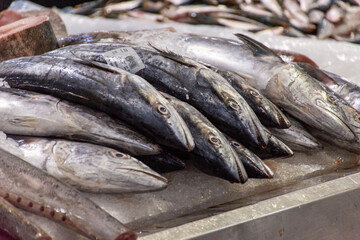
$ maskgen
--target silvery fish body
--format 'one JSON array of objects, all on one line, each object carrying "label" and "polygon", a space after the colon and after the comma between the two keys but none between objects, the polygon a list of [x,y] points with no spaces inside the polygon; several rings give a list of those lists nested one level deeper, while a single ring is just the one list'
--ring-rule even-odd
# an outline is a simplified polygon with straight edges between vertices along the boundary
[{"label": "silvery fish body", "polygon": [[154,46],[166,46],[166,49],[180,55],[188,57],[200,62],[206,63],[223,70],[228,70],[252,76],[254,80],[251,85],[259,90],[268,98],[279,107],[284,108],[287,112],[309,125],[320,130],[348,141],[355,141],[357,137],[351,128],[348,124],[343,112],[337,105],[332,103],[329,99],[331,93],[324,91],[318,83],[311,77],[292,64],[283,62],[273,51],[262,44],[244,35],[236,34],[240,41],[208,36],[204,36],[189,34],[180,34],[171,29],[162,29],[158,30],[146,30],[131,32],[119,32],[83,34],[66,38],[59,41],[61,45],[77,43],[84,41],[105,41],[129,43],[141,45],[145,47]]},{"label": "silvery fish body", "polygon": [[295,119],[290,116],[287,116],[290,121],[291,121],[291,125],[290,128],[286,129],[269,128],[269,129],[271,133],[282,141],[293,150],[306,152],[314,150],[318,150],[322,148],[321,144],[306,130],[302,124]]},{"label": "silvery fish body", "polygon": [[[144,78],[159,90],[165,92],[191,104],[204,114],[208,118],[221,130],[245,143],[255,145],[265,146],[267,142],[263,127],[254,113],[245,100],[223,77],[202,65],[189,59],[164,51],[160,53],[156,51],[140,47],[121,44],[82,44],[65,47],[46,54],[53,56],[78,57],[85,60],[106,63],[109,59],[106,60],[104,54],[113,51],[130,48],[134,50],[145,66],[140,70],[136,74]],[[127,59],[118,55],[119,61]],[[114,55],[114,59],[118,56]]]},{"label": "silvery fish body", "polygon": [[[40,138],[19,136],[9,136],[8,138],[0,148],[4,150],[15,148],[20,151],[9,152],[58,179],[71,185],[81,190],[92,192],[116,193],[129,192],[139,192],[157,190],[165,188],[167,184],[167,180],[136,159],[128,155],[109,148],[93,144],[55,139]],[[5,144],[13,144],[13,147]]]},{"label": "silvery fish body", "polygon": [[194,137],[195,143],[195,148],[190,154],[195,155],[194,159],[194,163],[201,171],[227,180],[231,182],[246,182],[248,177],[242,163],[226,138],[210,121],[197,110],[190,105],[175,98],[168,95],[164,95],[177,110],[181,115],[188,125],[190,130]]},{"label": "silvery fish body", "polygon": [[[75,230],[91,239],[111,240],[120,239],[125,235],[129,237],[128,239],[136,239],[136,234],[128,232],[126,227],[106,212],[75,189],[65,184],[37,168],[15,156],[5,151],[1,151],[0,158],[0,196],[16,206],[23,209],[59,222]],[[1,134],[1,142],[7,141],[5,134]]]},{"label": "silvery fish body", "polygon": [[144,134],[151,137],[156,141],[162,144],[187,151],[191,151],[194,146],[192,137],[186,125],[176,111],[158,91],[146,81],[140,77],[125,71],[121,70],[114,71],[94,65],[88,62],[52,56],[43,56],[27,57],[9,60],[0,63],[0,76],[2,83],[13,88],[18,88],[32,90],[50,94],[71,101],[79,103],[98,109],[118,118],[128,124],[134,127],[139,131]]},{"label": "silvery fish body", "polygon": [[0,120],[0,129],[8,134],[54,137],[60,137],[84,141],[91,142],[112,147],[133,155],[145,155],[158,154],[161,149],[157,144],[153,143],[147,138],[136,132],[120,121],[109,116],[102,112],[96,111],[85,106],[76,104],[47,95],[23,90],[7,88],[0,88],[0,111],[2,116]]}]

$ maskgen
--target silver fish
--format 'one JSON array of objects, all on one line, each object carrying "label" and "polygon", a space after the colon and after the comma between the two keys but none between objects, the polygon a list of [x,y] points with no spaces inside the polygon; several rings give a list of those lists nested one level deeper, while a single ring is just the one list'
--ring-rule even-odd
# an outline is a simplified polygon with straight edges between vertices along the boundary
[{"label": "silver fish", "polygon": [[61,137],[90,142],[113,147],[133,155],[148,155],[160,153],[161,149],[157,144],[153,143],[145,137],[129,128],[129,127],[120,121],[112,118],[106,114],[81,105],[76,104],[47,95],[23,90],[7,88],[0,88],[0,111],[2,114],[0,121],[0,129],[8,134],[26,135],[35,136],[46,136]]},{"label": "silver fish", "polygon": [[90,192],[118,193],[127,192],[139,192],[157,190],[165,188],[168,180],[161,176],[136,159],[128,155],[106,147],[87,143],[69,141],[58,139],[52,139],[17,136],[9,136],[7,140],[2,140],[1,150],[7,151],[58,179],[71,185],[78,189]]},{"label": "silver fish", "polygon": [[269,129],[271,133],[282,141],[293,150],[298,151],[306,152],[314,150],[318,150],[322,148],[322,146],[317,139],[313,137],[304,127],[300,122],[290,116],[287,116],[291,122],[291,124],[290,128],[286,129],[269,128]]},{"label": "silver fish", "polygon": [[[156,46],[165,46],[170,51],[211,65],[221,69],[247,74],[253,77],[256,81],[252,82],[251,85],[259,90],[276,105],[283,108],[289,113],[309,125],[343,139],[353,141],[357,138],[353,131],[347,122],[343,112],[331,99],[331,93],[326,92],[318,83],[318,82],[292,64],[285,63],[267,47],[260,43],[244,35],[238,34],[237,35],[241,42],[222,38],[185,34],[180,34],[168,29],[148,30],[130,32],[113,32],[108,35],[112,37],[111,41],[126,42],[141,45],[148,48],[150,43]],[[94,39],[100,37],[93,33],[90,38]],[[103,38],[108,34],[101,33]],[[64,39],[63,44],[68,41]],[[89,34],[85,38],[89,39]],[[170,42],[174,44],[167,44]]]},{"label": "silver fish", "polygon": [[190,130],[194,137],[195,143],[195,149],[189,154],[193,154],[197,156],[194,163],[201,171],[227,180],[231,182],[239,182],[243,183],[247,181],[247,174],[242,163],[226,138],[211,122],[196,109],[190,105],[175,98],[164,94],[164,95],[177,110],[181,115],[188,125]]},{"label": "silver fish", "polygon": [[[5,61],[0,63],[0,75],[2,78],[2,83],[13,88],[29,89],[46,93],[62,98],[89,106],[105,112],[114,116],[134,127],[142,133],[153,138],[157,142],[172,147],[187,151],[191,151],[194,146],[192,137],[186,125],[177,112],[156,89],[141,77],[120,69],[111,69],[107,66],[105,67],[86,62],[79,59],[75,60],[52,56],[40,56],[21,58]],[[21,64],[21,68],[17,67]],[[30,77],[31,81],[27,81]]]},{"label": "silver fish", "polygon": [[122,224],[91,201],[85,197],[78,191],[63,183],[15,156],[1,150],[0,159],[0,196],[19,208],[38,214],[59,222],[77,231],[91,239],[102,240],[125,239],[120,237],[128,236],[128,239],[136,239],[136,234],[128,231]]},{"label": "silver fish", "polygon": [[0,228],[8,232],[14,237],[19,240],[51,240],[52,238],[43,230],[38,226],[30,221],[20,210],[15,207],[9,202],[4,199],[5,198],[0,197]]}]

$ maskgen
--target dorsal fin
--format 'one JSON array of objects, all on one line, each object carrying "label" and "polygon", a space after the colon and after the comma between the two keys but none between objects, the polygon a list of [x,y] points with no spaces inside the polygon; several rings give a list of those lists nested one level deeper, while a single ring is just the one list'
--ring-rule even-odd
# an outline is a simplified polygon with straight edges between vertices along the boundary
[{"label": "dorsal fin", "polygon": [[167,58],[171,59],[180,63],[191,67],[200,68],[206,68],[205,66],[199,63],[192,59],[182,56],[171,51],[170,50],[161,48],[162,47],[154,46],[153,44],[149,43],[149,45],[157,51],[163,56]]},{"label": "dorsal fin", "polygon": [[237,33],[236,32],[235,36],[240,40],[247,46],[248,46],[256,57],[274,57],[278,59],[279,61],[283,62],[283,60],[272,50],[263,44],[243,34]]}]

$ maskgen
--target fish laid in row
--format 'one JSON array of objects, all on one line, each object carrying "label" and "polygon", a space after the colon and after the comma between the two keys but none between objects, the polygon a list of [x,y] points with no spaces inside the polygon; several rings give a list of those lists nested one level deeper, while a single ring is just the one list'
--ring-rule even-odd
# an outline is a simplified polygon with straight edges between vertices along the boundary
[{"label": "fish laid in row", "polygon": [[[61,223],[75,230],[91,239],[100,239],[104,240],[113,239],[136,239],[136,234],[128,232],[126,227],[87,198],[83,196],[80,192],[56,179],[15,156],[4,151],[1,151],[0,158],[0,196],[15,206]],[[4,137],[1,140],[6,141]]]},{"label": "fish laid in row", "polygon": [[112,147],[135,156],[140,155],[151,155],[160,153],[161,149],[158,145],[152,142],[147,138],[136,132],[120,121],[111,117],[106,114],[78,104],[76,104],[47,95],[23,90],[8,88],[0,88],[0,110],[2,117],[0,120],[0,129],[8,134],[35,136],[58,137],[90,142]]},{"label": "fish laid in row", "polygon": [[357,137],[349,125],[343,112],[333,100],[332,94],[324,90],[317,81],[292,64],[283,62],[273,51],[262,44],[244,35],[236,34],[241,41],[236,41],[227,39],[189,34],[183,34],[177,33],[170,29],[161,29],[159,30],[146,30],[131,32],[113,32],[107,33],[103,32],[99,33],[84,34],[79,36],[71,36],[60,40],[59,44],[77,43],[87,41],[105,41],[130,43],[140,45],[144,47],[155,46],[166,46],[167,50],[186,57],[192,58],[197,61],[206,63],[223,70],[228,70],[248,75],[255,79],[250,84],[259,90],[269,99],[278,106],[284,109],[289,113],[309,125],[315,128],[348,141],[355,141]]},{"label": "fish laid in row", "polygon": [[89,66],[87,62],[59,57],[41,56],[20,58],[6,61],[0,63],[0,76],[2,84],[13,88],[18,88],[32,90],[53,95],[54,96],[83,104],[105,112],[122,120],[163,145],[169,146],[187,151],[191,151],[194,146],[193,139],[186,125],[176,111],[158,91],[150,84],[140,77],[119,69],[115,73],[106,69]]},{"label": "fish laid in row", "polygon": [[109,52],[113,53],[116,60],[116,52],[132,49],[144,65],[143,69],[139,70],[136,74],[144,78],[156,88],[191,104],[199,110],[216,125],[219,129],[249,145],[260,146],[266,146],[267,142],[267,137],[264,133],[264,128],[253,111],[242,96],[222,77],[204,66],[189,59],[173,54],[166,52],[159,52],[141,47],[118,44],[81,44],[62,48],[46,54],[53,56],[78,57],[85,61],[96,61],[100,63],[107,63],[106,57]]},{"label": "fish laid in row", "polygon": [[8,152],[18,157],[34,166],[67,183],[81,190],[93,192],[115,193],[130,192],[138,192],[156,190],[165,188],[167,184],[167,180],[134,158],[128,155],[109,148],[93,144],[56,139],[38,138],[37,137],[13,136],[2,136],[0,149]]}]

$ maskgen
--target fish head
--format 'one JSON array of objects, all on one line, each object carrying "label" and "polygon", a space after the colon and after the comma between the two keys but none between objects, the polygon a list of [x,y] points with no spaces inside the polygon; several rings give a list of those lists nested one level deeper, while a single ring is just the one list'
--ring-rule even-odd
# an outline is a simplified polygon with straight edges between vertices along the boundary
[{"label": "fish head", "polygon": [[141,114],[139,111],[139,116],[142,120],[145,126],[155,126],[150,129],[142,127],[143,131],[152,137],[156,136],[155,141],[166,146],[172,147],[180,150],[191,151],[195,146],[193,138],[190,131],[184,121],[175,109],[153,86],[143,80],[137,81],[138,76],[132,74],[131,78],[136,79],[133,81],[138,83],[133,86],[137,89],[130,94],[138,94],[138,96],[129,96],[136,100],[141,107],[140,108],[146,108],[146,114]]},{"label": "fish head", "polygon": [[355,109],[347,104],[340,101],[339,100],[339,104],[343,111],[349,123],[355,132],[357,136],[360,136],[360,112]]},{"label": "fish head", "polygon": [[342,139],[349,141],[355,141],[357,138],[344,113],[333,94],[324,88],[313,78],[292,64],[287,64],[275,70],[275,74],[273,76],[268,82],[264,92],[265,96],[267,97],[277,105],[285,109],[288,113],[310,126]]},{"label": "fish head", "polygon": [[103,181],[108,185],[112,184],[114,189],[120,186],[124,191],[135,192],[149,191],[154,190],[158,190],[166,188],[168,182],[166,178],[163,177],[135,158],[127,154],[111,149],[107,148],[106,152],[104,153],[104,157],[107,159],[98,167],[104,170],[102,178],[106,178],[106,173],[108,173],[107,181]]},{"label": "fish head", "polygon": [[[204,79],[211,84],[211,89],[225,105],[227,107],[221,112],[221,116],[223,117],[222,121],[226,123],[230,122],[233,127],[232,129],[226,129],[226,132],[228,134],[234,135],[234,137],[241,138],[253,145],[266,146],[268,141],[267,137],[265,133],[262,125],[256,115],[243,97],[232,87],[229,84],[222,76],[208,69],[204,69],[198,72],[197,79],[205,78]],[[224,128],[229,125],[230,124],[224,125],[223,124]]]}]

